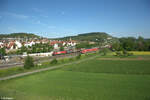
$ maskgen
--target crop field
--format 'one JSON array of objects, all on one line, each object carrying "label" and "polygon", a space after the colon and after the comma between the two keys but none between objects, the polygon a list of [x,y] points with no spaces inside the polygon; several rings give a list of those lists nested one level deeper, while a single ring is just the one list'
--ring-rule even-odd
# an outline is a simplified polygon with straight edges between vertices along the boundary
[{"label": "crop field", "polygon": [[150,55],[150,52],[149,51],[145,52],[147,51],[131,51],[131,53],[133,53],[135,55]]},{"label": "crop field", "polygon": [[74,65],[69,65],[57,70],[41,72],[36,74],[31,75],[13,79],[0,82],[0,96],[3,96],[15,98],[15,100],[150,100],[150,56],[142,56],[138,57],[129,58],[109,57],[99,57]]},{"label": "crop field", "polygon": [[[141,56],[146,55],[150,55],[150,52],[148,51],[129,51],[129,53],[133,53],[135,55],[143,55]],[[115,55],[116,53],[115,52],[111,52],[110,55]]]}]

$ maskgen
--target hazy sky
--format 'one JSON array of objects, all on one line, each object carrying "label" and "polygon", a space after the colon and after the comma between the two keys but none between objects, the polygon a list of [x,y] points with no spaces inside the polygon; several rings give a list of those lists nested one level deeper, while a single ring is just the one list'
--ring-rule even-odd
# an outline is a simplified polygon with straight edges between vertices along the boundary
[{"label": "hazy sky", "polygon": [[72,35],[75,35],[79,33],[92,32],[106,32],[114,36],[122,37],[123,36],[135,36],[135,37],[140,35],[147,38],[150,38],[150,0],[0,0],[0,33],[26,32],[30,32],[35,33],[42,36],[51,37],[60,37]]}]

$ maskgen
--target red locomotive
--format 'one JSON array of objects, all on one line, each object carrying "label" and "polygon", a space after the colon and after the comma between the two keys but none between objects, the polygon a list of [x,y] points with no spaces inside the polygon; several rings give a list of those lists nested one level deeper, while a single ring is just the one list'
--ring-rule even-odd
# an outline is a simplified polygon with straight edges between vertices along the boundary
[{"label": "red locomotive", "polygon": [[66,51],[60,51],[58,52],[53,52],[53,55],[57,55],[66,54],[68,52]]},{"label": "red locomotive", "polygon": [[90,49],[87,49],[81,50],[81,54],[82,53],[85,54],[83,53],[95,52],[99,50],[99,48],[94,48]]}]

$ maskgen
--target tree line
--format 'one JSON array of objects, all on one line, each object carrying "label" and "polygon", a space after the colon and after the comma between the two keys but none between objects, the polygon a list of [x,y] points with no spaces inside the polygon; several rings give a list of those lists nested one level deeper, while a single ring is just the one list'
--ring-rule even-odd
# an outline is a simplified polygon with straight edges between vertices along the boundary
[{"label": "tree line", "polygon": [[144,39],[144,38],[140,36],[140,37],[137,38],[137,39],[133,37],[119,38],[119,42],[117,42],[113,44],[112,45],[112,49],[116,51],[126,50],[129,51],[150,51],[150,39]]}]

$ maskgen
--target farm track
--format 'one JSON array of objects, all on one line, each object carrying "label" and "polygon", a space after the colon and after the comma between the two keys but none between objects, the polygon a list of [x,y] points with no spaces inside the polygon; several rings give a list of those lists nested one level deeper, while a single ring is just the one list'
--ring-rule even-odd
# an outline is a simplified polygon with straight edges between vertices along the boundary
[{"label": "farm track", "polygon": [[92,59],[93,59],[98,56],[93,56],[95,57],[91,57],[77,61],[65,64],[61,65],[58,65],[51,67],[39,69],[33,71],[22,73],[17,74],[10,76],[0,78],[0,81],[5,80],[11,79],[24,76],[34,74],[34,73],[46,71],[55,69],[63,67],[69,65],[74,64],[78,64],[78,63]]}]

